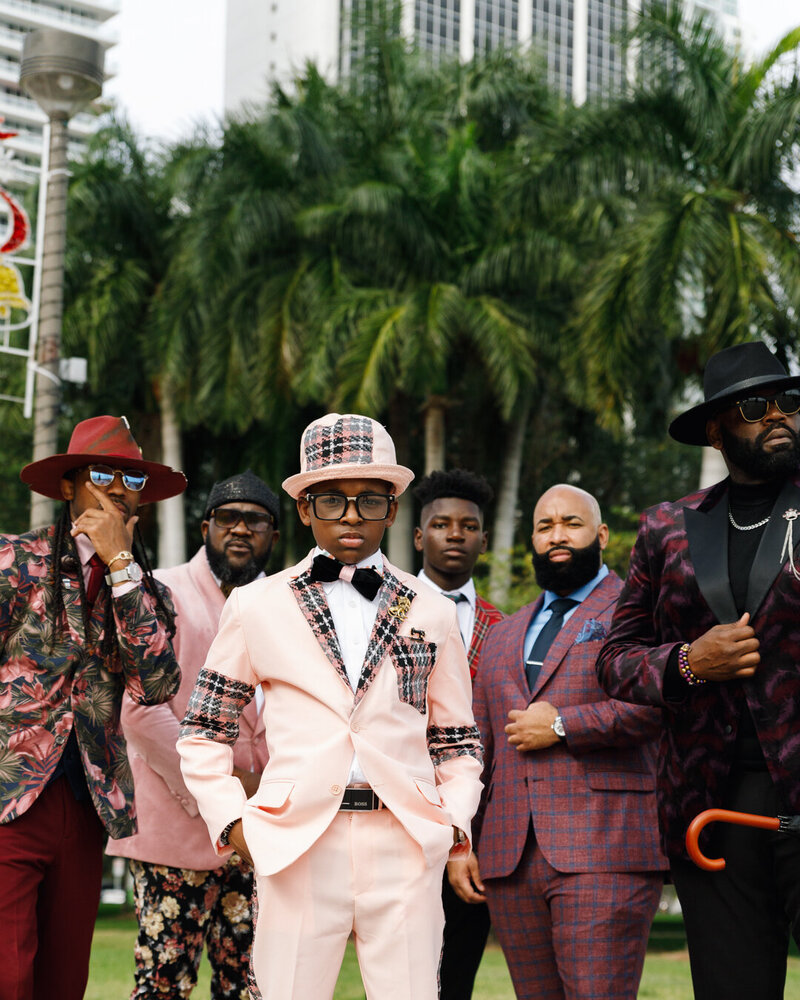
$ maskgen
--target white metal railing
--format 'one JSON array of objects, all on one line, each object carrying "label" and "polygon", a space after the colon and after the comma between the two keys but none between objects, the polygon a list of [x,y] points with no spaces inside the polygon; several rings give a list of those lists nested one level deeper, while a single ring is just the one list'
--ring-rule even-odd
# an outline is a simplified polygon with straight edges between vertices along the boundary
[{"label": "white metal railing", "polygon": [[34,3],[29,0],[0,0],[0,10],[4,7],[14,8],[32,15],[39,23],[45,18],[52,20],[79,26],[85,29],[96,29],[99,25],[98,20],[87,15],[83,15],[44,6],[40,3]]}]

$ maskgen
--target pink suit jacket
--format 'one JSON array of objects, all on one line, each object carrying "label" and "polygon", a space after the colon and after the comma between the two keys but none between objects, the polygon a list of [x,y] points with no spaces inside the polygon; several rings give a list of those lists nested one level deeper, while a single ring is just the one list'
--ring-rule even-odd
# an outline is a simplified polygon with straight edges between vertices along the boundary
[{"label": "pink suit jacket", "polygon": [[[665,870],[667,863],[659,848],[655,787],[655,742],[663,726],[658,709],[635,707],[609,698],[598,684],[594,664],[609,627],[622,582],[613,572],[604,578],[566,621],[549,650],[532,694],[528,688],[524,665],[523,646],[528,625],[541,606],[541,598],[490,628],[474,687],[475,714],[485,749],[486,786],[476,849],[483,878],[510,876],[519,864],[531,822],[542,854],[553,867],[562,872],[621,872]],[[510,709],[524,709],[532,701],[547,701],[561,712],[567,740],[540,751],[520,752],[508,743],[504,729]]]},{"label": "pink suit jacket", "polygon": [[[202,547],[189,562],[170,569],[156,571],[157,578],[169,587],[178,615],[173,646],[183,676],[176,696],[166,704],[147,707],[136,704],[126,695],[122,709],[122,723],[127,741],[134,780],[139,832],[127,838],[109,841],[106,853],[151,863],[195,870],[218,868],[220,860],[210,841],[207,828],[181,775],[179,754],[175,748],[182,719],[198,675],[217,632],[225,598],[211,573],[205,551]],[[255,701],[243,707],[239,736],[234,748],[234,764],[242,769],[261,772],[267,759],[264,725],[256,710]]]},{"label": "pink suit jacket", "polygon": [[[480,799],[481,750],[471,710],[470,677],[453,603],[419,585],[416,578],[385,563],[378,611],[356,692],[349,684],[322,584],[309,581],[309,556],[297,566],[237,590],[228,601],[217,636],[189,704],[178,746],[186,785],[196,797],[215,845],[224,829],[240,816],[259,877],[283,870],[314,844],[338,813],[354,752],[372,788],[421,847],[429,866],[445,861],[452,843],[452,824],[470,834],[470,822]],[[257,684],[263,686],[269,761],[258,792],[249,802],[231,772],[238,715]]]}]

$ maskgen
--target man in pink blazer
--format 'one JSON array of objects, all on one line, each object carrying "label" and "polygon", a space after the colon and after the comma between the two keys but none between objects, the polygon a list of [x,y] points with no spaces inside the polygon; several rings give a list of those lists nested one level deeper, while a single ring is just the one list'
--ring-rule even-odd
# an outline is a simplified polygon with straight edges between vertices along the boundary
[{"label": "man in pink blazer", "polygon": [[[254,861],[259,908],[253,948],[254,995],[276,1000],[325,1000],[332,997],[347,939],[352,932],[369,1000],[435,1000],[442,935],[441,876],[449,853],[469,850],[471,818],[480,800],[481,749],[472,715],[469,673],[453,604],[386,562],[379,549],[383,535],[396,516],[397,500],[414,475],[396,462],[393,442],[383,427],[365,416],[329,414],[308,426],[301,441],[301,472],[283,482],[318,545],[299,565],[235,591],[227,604],[219,630],[188,707],[179,743],[184,777],[206,821],[214,844],[223,856],[233,848]],[[250,800],[231,773],[240,712],[258,686],[262,688],[269,758],[258,792]]]},{"label": "man in pink blazer", "polygon": [[596,682],[595,663],[622,584],[601,562],[609,534],[595,499],[583,490],[561,484],[545,492],[534,509],[533,555],[537,581],[544,591],[538,600],[490,629],[475,682],[475,716],[484,742],[487,785],[476,824],[476,854],[448,865],[453,888],[468,902],[486,900],[519,1000],[635,1000],[651,921],[657,907],[666,862],[658,847],[653,740],[660,731],[660,713],[609,699]]},{"label": "man in pink blazer", "polygon": [[[209,495],[201,527],[204,545],[189,562],[155,574],[169,587],[178,616],[174,648],[182,673],[181,689],[169,703],[143,707],[125,697],[121,720],[131,754],[139,827],[138,834],[108,843],[107,854],[130,858],[139,931],[135,954],[135,987],[131,997],[171,1000],[188,997],[195,984],[205,942],[212,970],[211,997],[215,1000],[237,1000],[246,993],[252,931],[250,903],[254,888],[252,866],[235,854],[220,864],[195,801],[182,779],[176,743],[183,714],[216,632],[226,598],[232,589],[262,576],[278,533],[280,507],[278,498],[263,481],[249,470],[214,484]],[[264,725],[254,700],[243,708],[238,739],[233,748],[234,773],[248,795],[255,793],[267,758]]]}]

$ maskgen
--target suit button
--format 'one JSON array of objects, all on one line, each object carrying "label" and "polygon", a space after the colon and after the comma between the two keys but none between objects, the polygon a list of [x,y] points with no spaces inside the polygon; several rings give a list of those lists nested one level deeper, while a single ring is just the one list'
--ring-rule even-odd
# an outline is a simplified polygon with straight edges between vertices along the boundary
[{"label": "suit button", "polygon": [[56,746],[60,746],[65,742],[66,738],[65,734],[60,734],[55,737],[54,742]]},{"label": "suit button", "polygon": [[341,786],[335,784],[331,786],[330,791],[332,795],[336,795],[341,794],[342,790]]},{"label": "suit button", "polygon": [[360,727],[359,723],[355,722],[351,723],[351,731],[355,733],[361,732],[360,731],[361,727]]}]

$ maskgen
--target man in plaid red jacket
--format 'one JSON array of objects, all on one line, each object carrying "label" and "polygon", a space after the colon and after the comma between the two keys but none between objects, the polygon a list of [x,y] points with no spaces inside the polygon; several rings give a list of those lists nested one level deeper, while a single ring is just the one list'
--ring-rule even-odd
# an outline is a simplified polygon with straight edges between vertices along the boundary
[{"label": "man in plaid red jacket", "polygon": [[[491,625],[503,619],[503,613],[478,595],[472,577],[478,557],[487,549],[488,533],[484,528],[485,511],[493,496],[493,491],[485,479],[467,470],[457,469],[449,471],[437,471],[423,478],[413,492],[421,507],[419,525],[415,530],[415,546],[423,555],[423,568],[418,575],[424,582],[456,603],[460,631],[467,651],[471,677],[475,678],[482,648]],[[490,924],[489,912],[485,903],[469,905],[456,895],[445,875],[443,883],[443,902],[445,914],[444,942],[440,974],[441,1000],[469,1000],[488,935]]]}]

